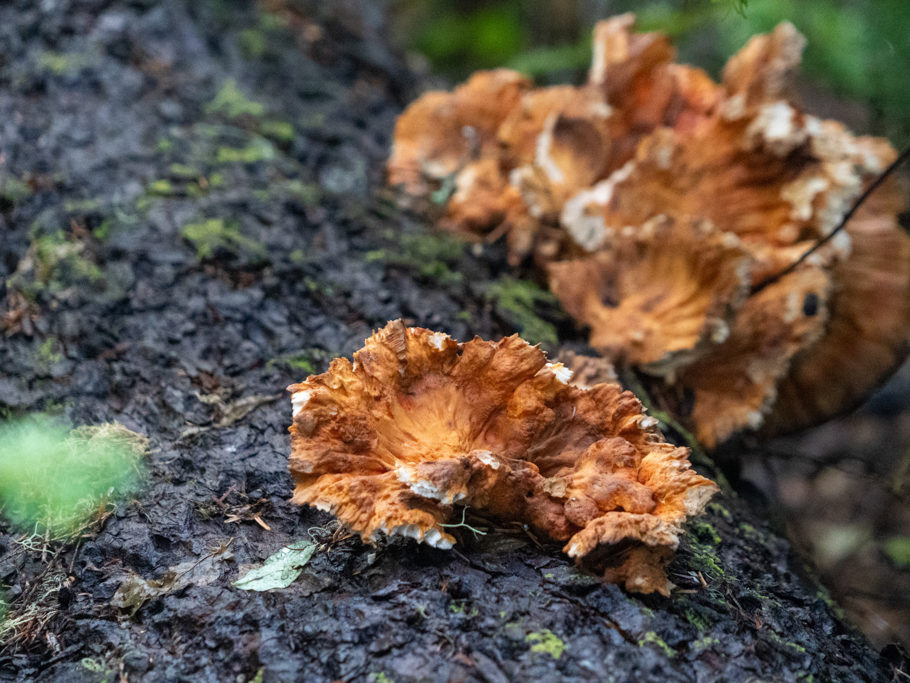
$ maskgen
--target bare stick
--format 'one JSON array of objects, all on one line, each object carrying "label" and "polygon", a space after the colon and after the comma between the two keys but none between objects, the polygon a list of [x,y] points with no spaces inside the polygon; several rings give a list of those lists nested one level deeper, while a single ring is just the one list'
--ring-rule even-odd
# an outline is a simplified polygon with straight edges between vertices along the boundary
[{"label": "bare stick", "polygon": [[753,287],[750,296],[755,294],[793,272],[814,253],[834,238],[834,236],[842,230],[862,205],[869,197],[906,159],[910,158],[910,147],[906,147],[898,156],[857,199],[838,224],[830,233],[820,239],[796,260],[783,270],[767,278]]}]

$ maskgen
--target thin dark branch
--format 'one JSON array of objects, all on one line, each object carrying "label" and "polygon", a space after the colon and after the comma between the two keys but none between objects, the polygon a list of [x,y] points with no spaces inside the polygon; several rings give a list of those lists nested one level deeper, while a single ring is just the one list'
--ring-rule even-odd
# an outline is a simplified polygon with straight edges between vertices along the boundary
[{"label": "thin dark branch", "polygon": [[751,291],[751,295],[755,294],[793,272],[814,253],[834,238],[845,226],[869,197],[902,163],[910,157],[910,147],[906,147],[898,156],[857,199],[838,224],[830,233],[820,239],[796,260],[780,272],[770,276],[753,287]]}]

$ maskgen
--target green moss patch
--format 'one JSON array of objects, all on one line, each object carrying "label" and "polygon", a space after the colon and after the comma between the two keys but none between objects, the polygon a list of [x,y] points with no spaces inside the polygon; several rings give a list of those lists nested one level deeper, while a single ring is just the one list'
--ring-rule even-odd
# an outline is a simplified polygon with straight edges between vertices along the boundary
[{"label": "green moss patch", "polygon": [[76,239],[69,233],[59,229],[42,235],[40,230],[33,228],[32,239],[29,249],[19,264],[17,270],[7,281],[8,288],[17,290],[29,298],[35,298],[41,291],[57,294],[71,287],[94,287],[104,284],[104,273],[88,251],[85,242]]},{"label": "green moss patch", "polygon": [[31,187],[24,181],[12,175],[0,176],[0,210],[3,210],[5,205],[12,207],[24,200],[32,194]]},{"label": "green moss patch", "polygon": [[286,121],[272,120],[261,121],[259,128],[259,132],[264,136],[281,143],[290,143],[294,138],[294,129],[292,124]]},{"label": "green moss patch", "polygon": [[227,79],[222,87],[211,102],[207,105],[205,110],[207,114],[220,114],[230,118],[237,118],[247,116],[257,118],[265,114],[265,105],[248,98],[240,89],[234,79]]},{"label": "green moss patch", "polygon": [[527,634],[525,641],[532,644],[530,650],[531,652],[548,654],[556,660],[560,659],[566,650],[566,646],[563,640],[561,639],[549,629],[543,629],[543,630]]},{"label": "green moss patch", "polygon": [[498,313],[518,328],[519,332],[523,338],[531,343],[541,343],[552,348],[558,347],[558,335],[554,325],[540,318],[537,314],[537,309],[543,306],[556,307],[558,303],[554,295],[550,292],[529,281],[516,279],[511,277],[504,277],[488,286],[486,296],[494,305]]},{"label": "green moss patch", "polygon": [[323,371],[327,365],[329,360],[339,355],[319,348],[305,348],[298,351],[284,355],[269,361],[269,365],[283,365],[290,369],[307,373],[307,375],[312,375]]},{"label": "green moss patch", "polygon": [[448,235],[431,233],[419,234],[396,233],[387,230],[383,235],[387,239],[394,240],[398,243],[396,249],[380,249],[367,252],[363,258],[368,262],[384,262],[391,265],[408,268],[427,280],[437,281],[444,285],[459,283],[463,281],[463,274],[453,268],[464,250],[464,244]]},{"label": "green moss patch", "polygon": [[256,136],[251,139],[245,146],[239,148],[224,146],[219,147],[215,153],[215,162],[219,164],[248,163],[254,163],[273,160],[276,155],[274,147],[269,141],[262,137]]},{"label": "green moss patch", "polygon": [[678,653],[653,631],[648,631],[639,641],[639,646],[641,647],[648,644],[656,645],[658,647],[665,653],[668,658],[673,658]]},{"label": "green moss patch", "polygon": [[58,76],[76,74],[91,63],[89,55],[76,53],[62,53],[49,51],[40,54],[37,61],[39,68]]},{"label": "green moss patch", "polygon": [[264,247],[252,239],[242,233],[236,223],[226,221],[219,218],[214,218],[185,225],[180,234],[194,245],[198,260],[205,260],[213,257],[220,251],[251,257],[255,259],[263,259],[265,255]]}]

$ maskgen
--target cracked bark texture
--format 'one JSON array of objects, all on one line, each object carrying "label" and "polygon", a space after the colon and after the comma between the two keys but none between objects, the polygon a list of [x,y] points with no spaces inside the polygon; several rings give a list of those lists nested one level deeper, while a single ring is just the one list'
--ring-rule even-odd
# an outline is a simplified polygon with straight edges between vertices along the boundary
[{"label": "cracked bark texture", "polygon": [[[634,596],[579,573],[555,546],[541,546],[520,529],[508,529],[477,538],[461,532],[458,552],[439,551],[404,541],[368,548],[353,538],[331,540],[332,518],[291,504],[287,467],[290,412],[282,388],[359,347],[371,330],[396,317],[464,339],[501,337],[522,327],[557,334],[562,346],[583,347],[565,315],[544,298],[537,312],[521,309],[502,247],[465,248],[431,234],[425,222],[396,209],[383,187],[382,168],[396,114],[417,93],[417,79],[387,46],[382,4],[356,0],[335,3],[112,0],[15,1],[0,6],[0,277],[7,337],[0,346],[0,407],[10,415],[53,409],[78,424],[115,420],[152,438],[147,483],[142,495],[121,505],[100,532],[60,551],[48,562],[22,548],[9,528],[0,535],[0,574],[13,610],[35,580],[49,580],[56,614],[34,642],[0,652],[0,675],[7,680],[98,680],[123,673],[129,680],[264,681],[750,680],[890,680],[892,668],[842,618],[762,510],[730,490],[693,523],[669,571],[679,589],[671,598]],[[325,542],[296,583],[281,591],[251,594],[230,586],[244,568],[309,535]],[[159,579],[172,567],[204,558],[204,567],[181,587],[129,610],[116,607],[111,597],[130,578]]]}]

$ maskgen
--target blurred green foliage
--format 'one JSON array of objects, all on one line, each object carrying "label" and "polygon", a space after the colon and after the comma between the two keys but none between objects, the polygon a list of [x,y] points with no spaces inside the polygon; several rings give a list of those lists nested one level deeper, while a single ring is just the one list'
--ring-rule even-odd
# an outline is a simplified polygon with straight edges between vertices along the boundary
[{"label": "blurred green foliage", "polygon": [[38,534],[52,540],[60,540],[72,537],[105,513],[114,500],[135,490],[139,481],[141,458],[147,448],[147,439],[115,423],[71,430],[55,419],[41,414],[29,418],[0,425],[0,512],[21,532]]},{"label": "blurred green foliage", "polygon": [[500,2],[478,7],[470,12],[460,12],[455,5],[439,3],[440,11],[426,29],[419,34],[415,47],[429,57],[433,63],[454,63],[478,68],[482,65],[501,65],[524,48],[528,38],[525,24],[521,21],[518,4],[514,2]]},{"label": "blurred green foliage", "polygon": [[[721,11],[716,7],[696,5],[691,11],[677,2],[664,1],[644,4],[638,11],[640,28],[651,30],[661,30],[671,35],[680,49],[680,59],[704,66],[716,77],[727,57],[739,49],[754,34],[767,32],[783,21],[789,21],[808,38],[801,69],[807,78],[830,89],[836,96],[860,102],[869,108],[871,132],[888,135],[897,143],[906,143],[910,137],[910,95],[905,68],[910,62],[910,3],[905,0],[806,0],[796,3],[786,0],[751,0],[742,15]],[[634,10],[636,3],[622,2],[623,9]]]},{"label": "blurred green foliage", "polygon": [[910,537],[906,536],[894,536],[885,540],[884,545],[884,549],[886,554],[893,563],[900,569],[910,569]]},{"label": "blurred green foliage", "polygon": [[[407,37],[405,46],[426,56],[434,70],[456,80],[462,80],[474,69],[507,66],[526,73],[542,83],[581,81],[590,60],[590,30],[596,20],[631,10],[637,13],[639,30],[659,30],[670,35],[679,49],[680,61],[697,64],[718,78],[723,63],[754,34],[768,31],[782,21],[791,21],[809,40],[804,54],[803,73],[810,80],[831,90],[836,97],[858,101],[869,110],[868,132],[888,135],[898,144],[910,141],[910,92],[905,71],[910,62],[910,1],[906,0],[638,0],[499,0],[481,3],[474,0],[398,0],[399,31]],[[553,24],[560,24],[561,31],[547,30]]]}]

